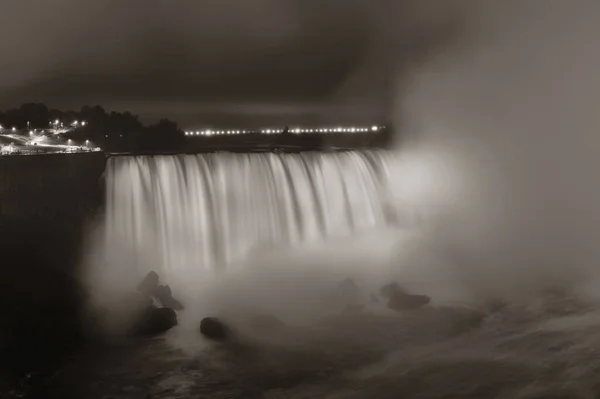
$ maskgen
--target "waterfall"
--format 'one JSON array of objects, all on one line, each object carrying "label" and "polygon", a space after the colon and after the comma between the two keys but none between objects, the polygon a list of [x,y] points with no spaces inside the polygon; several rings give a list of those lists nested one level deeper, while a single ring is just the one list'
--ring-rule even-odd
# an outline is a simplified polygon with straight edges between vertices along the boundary
[{"label": "waterfall", "polygon": [[392,155],[385,151],[348,151],[350,152],[282,154],[268,153],[244,154],[220,153],[191,155],[141,156],[114,157],[108,160],[106,175],[107,193],[105,233],[109,263],[121,269],[121,278],[128,273],[136,278],[153,269],[164,275],[192,275],[195,270],[219,271],[256,253],[278,248],[322,241],[329,237],[340,237],[373,228],[385,226],[390,222],[388,185]]}]

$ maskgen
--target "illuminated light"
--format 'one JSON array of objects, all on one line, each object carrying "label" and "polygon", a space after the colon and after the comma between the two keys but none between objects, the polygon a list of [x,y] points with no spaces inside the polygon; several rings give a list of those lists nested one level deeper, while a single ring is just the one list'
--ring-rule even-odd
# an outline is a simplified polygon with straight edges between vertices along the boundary
[{"label": "illuminated light", "polygon": [[376,126],[372,126],[371,130],[373,131],[377,131],[378,129],[378,127]]},{"label": "illuminated light", "polygon": [[86,140],[85,143],[88,144],[89,144],[89,140]]},{"label": "illuminated light", "polygon": [[30,131],[29,134],[32,135],[35,133],[32,131]]},{"label": "illuminated light", "polygon": [[16,129],[15,127],[12,127],[12,130],[13,132],[17,130]]},{"label": "illuminated light", "polygon": [[[68,139],[68,143],[72,143],[72,140],[70,139]],[[122,135],[121,136],[122,138]]]},{"label": "illuminated light", "polygon": [[55,124],[59,124],[60,122],[57,118],[54,123]]},{"label": "illuminated light", "polygon": [[88,123],[86,121],[82,121],[81,124],[83,126],[84,126]]}]

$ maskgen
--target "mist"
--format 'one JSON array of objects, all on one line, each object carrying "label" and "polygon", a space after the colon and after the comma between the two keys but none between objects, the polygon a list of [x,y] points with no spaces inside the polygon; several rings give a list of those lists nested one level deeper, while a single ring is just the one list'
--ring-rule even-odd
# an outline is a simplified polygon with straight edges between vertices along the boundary
[{"label": "mist", "polygon": [[597,75],[600,64],[600,54],[593,40],[598,34],[600,5],[592,1],[562,2],[482,1],[466,15],[466,31],[451,45],[433,55],[397,85],[396,123],[406,127],[398,149],[401,159],[395,178],[398,203],[410,206],[423,217],[424,236],[431,245],[444,253],[459,275],[464,288],[485,295],[511,297],[532,292],[544,285],[553,284],[584,290],[583,285],[596,286],[597,273],[600,191],[594,183],[595,172],[600,167],[598,129],[600,94],[600,80]]}]

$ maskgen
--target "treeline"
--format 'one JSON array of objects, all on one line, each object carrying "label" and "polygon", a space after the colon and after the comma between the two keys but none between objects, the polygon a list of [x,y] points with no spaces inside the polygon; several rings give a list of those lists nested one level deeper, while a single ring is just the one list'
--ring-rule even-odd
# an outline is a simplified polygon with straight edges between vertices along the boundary
[{"label": "treeline", "polygon": [[[184,133],[175,122],[168,119],[162,119],[152,125],[145,125],[141,123],[138,116],[128,112],[109,112],[98,106],[84,106],[78,111],[63,111],[49,108],[45,105],[40,103],[26,103],[17,108],[4,111],[0,111],[0,125],[6,129],[14,127],[20,130],[25,129],[49,129],[55,127],[54,122],[58,120],[66,128],[72,129],[64,135],[77,140],[88,140],[106,151],[126,151],[130,152],[147,151],[176,150],[184,144]],[[76,120],[78,125],[73,125]]]}]

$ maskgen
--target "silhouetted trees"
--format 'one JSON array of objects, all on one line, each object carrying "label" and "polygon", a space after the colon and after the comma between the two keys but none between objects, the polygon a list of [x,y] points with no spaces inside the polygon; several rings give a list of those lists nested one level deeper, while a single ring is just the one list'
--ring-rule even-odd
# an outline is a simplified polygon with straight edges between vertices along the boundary
[{"label": "silhouetted trees", "polygon": [[[27,129],[40,129],[63,128],[68,131],[63,133],[66,137],[81,141],[89,140],[106,151],[150,151],[175,150],[184,144],[184,134],[175,121],[164,119],[146,127],[140,120],[138,116],[128,112],[108,112],[100,106],[84,106],[78,111],[63,111],[49,108],[45,105],[40,103],[26,103],[15,109],[0,111],[0,125],[6,129],[14,127],[20,130]],[[57,126],[56,121],[60,121]]]}]

